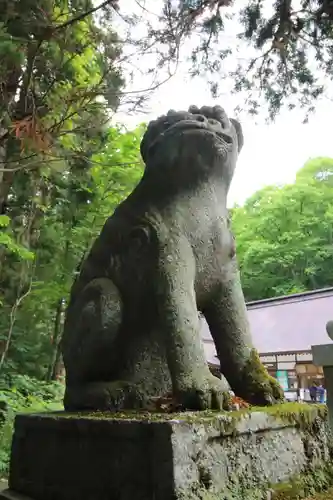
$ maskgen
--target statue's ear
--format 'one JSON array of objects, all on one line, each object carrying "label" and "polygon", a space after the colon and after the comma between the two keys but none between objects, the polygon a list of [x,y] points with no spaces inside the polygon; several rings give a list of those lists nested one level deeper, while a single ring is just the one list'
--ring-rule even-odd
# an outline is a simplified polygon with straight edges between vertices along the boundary
[{"label": "statue's ear", "polygon": [[142,138],[140,146],[140,150],[141,156],[145,164],[147,165],[148,156],[151,154],[151,149],[154,144],[163,131],[165,124],[165,115],[155,120],[150,121]]},{"label": "statue's ear", "polygon": [[150,124],[149,124],[142,138],[140,146],[140,150],[141,156],[145,164],[147,160],[149,147],[151,140],[151,130],[149,127]]},{"label": "statue's ear", "polygon": [[238,144],[238,152],[240,152],[244,144],[244,138],[242,128],[240,123],[235,119],[231,118],[230,120],[233,125],[235,129],[237,134]]}]

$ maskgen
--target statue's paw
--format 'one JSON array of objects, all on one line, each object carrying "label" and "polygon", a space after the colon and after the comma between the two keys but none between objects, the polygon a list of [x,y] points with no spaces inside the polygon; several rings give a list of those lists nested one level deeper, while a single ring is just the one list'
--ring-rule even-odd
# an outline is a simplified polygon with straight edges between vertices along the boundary
[{"label": "statue's paw", "polygon": [[264,380],[257,384],[257,387],[252,387],[252,393],[250,398],[248,398],[248,402],[254,405],[261,406],[269,406],[275,404],[280,403],[284,401],[284,393],[282,389],[277,380],[272,377],[268,375]]},{"label": "statue's paw", "polygon": [[253,349],[249,358],[244,367],[243,371],[237,379],[237,381],[233,388],[238,396],[242,397],[244,400],[252,405],[261,406],[269,406],[284,401],[284,393],[277,380],[270,376],[260,360],[258,353]]},{"label": "statue's paw", "polygon": [[247,361],[243,370],[237,378],[237,382],[233,388],[238,396],[239,396],[252,405],[259,406],[269,406],[284,401],[284,393],[280,385],[276,379],[270,376],[262,363],[256,350],[252,349],[250,356]]},{"label": "statue's paw", "polygon": [[199,380],[179,389],[176,394],[176,401],[186,410],[197,410],[197,411],[210,409],[217,410],[226,410],[230,409],[231,403],[231,398],[228,389],[223,381],[210,374]]},{"label": "statue's paw", "polygon": [[240,395],[249,403],[253,405],[260,406],[270,406],[274,404],[280,403],[284,401],[284,394],[283,390],[276,379],[263,372],[262,372],[260,377],[251,377],[247,386],[246,381],[243,386],[243,394]]},{"label": "statue's paw", "polygon": [[273,402],[274,403],[278,403],[284,401],[285,399],[284,391],[276,379],[270,376],[268,378],[268,383],[270,390],[271,395]]}]

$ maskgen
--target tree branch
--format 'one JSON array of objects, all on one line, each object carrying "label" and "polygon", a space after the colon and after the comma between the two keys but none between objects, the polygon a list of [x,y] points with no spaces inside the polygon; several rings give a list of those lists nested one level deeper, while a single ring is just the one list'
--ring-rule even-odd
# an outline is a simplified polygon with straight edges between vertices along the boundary
[{"label": "tree branch", "polygon": [[118,7],[118,3],[117,0],[105,0],[105,1],[101,3],[101,4],[86,11],[80,14],[55,27],[55,30],[60,31],[58,30],[64,29],[82,20],[92,14],[103,8],[109,4],[110,4],[116,11]]}]

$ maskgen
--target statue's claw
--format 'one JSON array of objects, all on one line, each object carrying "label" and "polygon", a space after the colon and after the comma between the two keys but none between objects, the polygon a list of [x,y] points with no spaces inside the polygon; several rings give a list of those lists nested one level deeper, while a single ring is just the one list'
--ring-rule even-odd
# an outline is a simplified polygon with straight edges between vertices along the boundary
[{"label": "statue's claw", "polygon": [[183,408],[189,410],[205,410],[209,409],[216,410],[226,410],[230,409],[231,403],[230,395],[227,387],[222,381],[213,375],[209,374],[199,381],[193,382],[182,388],[176,392],[176,399]]}]

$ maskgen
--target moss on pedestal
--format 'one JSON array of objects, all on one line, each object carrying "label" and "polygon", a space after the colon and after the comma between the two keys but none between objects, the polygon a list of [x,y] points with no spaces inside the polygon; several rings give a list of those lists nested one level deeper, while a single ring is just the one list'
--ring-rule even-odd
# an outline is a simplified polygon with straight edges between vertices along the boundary
[{"label": "moss on pedestal", "polygon": [[262,486],[250,489],[244,486],[241,475],[237,479],[237,481],[232,490],[227,490],[222,493],[212,490],[208,490],[199,485],[190,492],[180,493],[179,499],[184,500],[277,500],[299,500],[328,490],[333,484],[333,465],[329,464],[322,467],[308,469],[301,474],[293,477],[287,482]]},{"label": "moss on pedestal", "polygon": [[333,485],[333,464],[328,464],[322,467],[314,469],[312,468],[297,476],[296,476],[286,483],[281,483],[271,486],[269,490],[271,494],[270,495],[271,500],[298,500],[325,491]]},{"label": "moss on pedestal", "polygon": [[[286,403],[280,405],[229,412],[208,411],[200,412],[163,413],[138,411],[112,413],[108,412],[58,413],[18,416],[12,456],[12,483],[19,492],[26,481],[38,484],[41,477],[48,478],[51,474],[54,488],[59,487],[59,477],[67,486],[67,465],[61,461],[67,453],[73,454],[73,462],[80,453],[79,468],[74,469],[76,475],[71,486],[75,492],[79,481],[87,476],[95,480],[94,487],[100,488],[100,468],[103,472],[105,482],[113,469],[117,487],[111,482],[108,487],[121,491],[128,478],[128,470],[136,469],[136,480],[129,485],[130,492],[122,498],[131,500],[136,491],[131,489],[134,483],[142,484],[142,473],[150,482],[152,475],[151,464],[154,463],[154,484],[161,491],[166,488],[178,496],[170,497],[185,500],[279,500],[285,499],[294,500],[329,487],[332,483],[333,474],[331,468],[326,466],[331,448],[326,429],[326,406],[295,403]],[[288,480],[285,484],[268,484],[268,481]],[[298,477],[291,476],[305,469],[305,473]],[[187,474],[190,469],[194,475],[188,479]],[[183,488],[183,494],[178,495],[179,488]],[[276,470],[274,460],[277,468],[281,463],[281,470]],[[122,468],[124,474],[118,480]]]},{"label": "moss on pedestal", "polygon": [[242,419],[249,419],[252,414],[258,412],[263,413],[279,420],[283,423],[288,423],[297,427],[310,430],[318,418],[322,419],[326,419],[327,413],[327,409],[326,405],[317,404],[295,403],[291,402],[274,405],[270,407],[253,407],[236,411],[214,411],[210,410],[197,412],[184,412],[170,413],[141,411],[111,412],[91,412],[73,413],[59,412],[45,415],[55,418],[74,418],[112,420],[121,420],[155,422],[160,422],[167,421],[193,423],[211,425],[217,424],[222,433],[231,433]]}]

